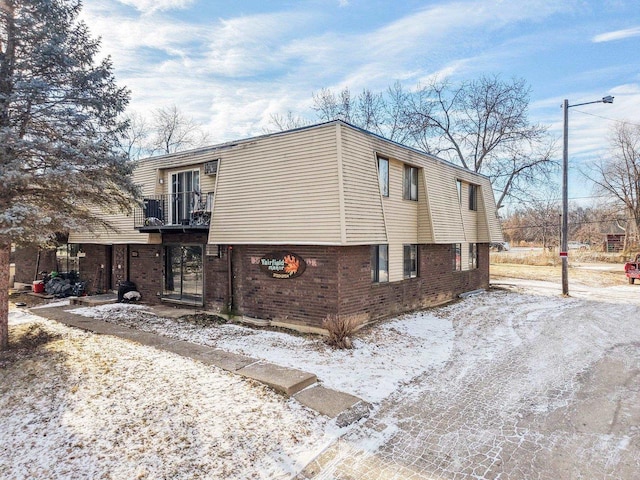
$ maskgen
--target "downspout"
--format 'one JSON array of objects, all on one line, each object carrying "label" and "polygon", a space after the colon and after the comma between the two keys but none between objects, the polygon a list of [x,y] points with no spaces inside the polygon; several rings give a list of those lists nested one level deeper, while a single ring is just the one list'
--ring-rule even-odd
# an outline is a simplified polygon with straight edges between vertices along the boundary
[{"label": "downspout", "polygon": [[227,311],[230,317],[231,316],[234,308],[233,288],[232,275],[233,277],[232,264],[232,260],[233,246],[227,246],[227,257],[228,279],[228,286],[227,307]]},{"label": "downspout", "polygon": [[130,244],[126,244],[126,272],[125,270],[126,277],[126,281],[130,281],[130,264],[131,258],[130,253]]},{"label": "downspout", "polygon": [[39,268],[40,261],[41,255],[41,248],[38,248],[35,271],[34,276],[34,281],[38,280]]}]

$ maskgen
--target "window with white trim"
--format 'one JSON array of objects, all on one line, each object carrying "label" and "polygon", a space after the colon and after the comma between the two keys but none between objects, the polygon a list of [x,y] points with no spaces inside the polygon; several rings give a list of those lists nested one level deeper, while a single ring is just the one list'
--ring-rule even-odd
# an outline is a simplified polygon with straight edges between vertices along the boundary
[{"label": "window with white trim", "polygon": [[469,246],[469,269],[477,269],[478,267],[478,244],[476,243],[470,243]]},{"label": "window with white trim", "polygon": [[406,245],[403,245],[403,278],[414,278],[418,276],[418,245],[414,244],[410,244]]},{"label": "window with white trim", "polygon": [[373,245],[371,248],[371,278],[373,283],[381,283],[388,282],[389,278],[388,265],[388,245],[385,244],[381,245]]},{"label": "window with white trim", "polygon": [[418,201],[418,168],[406,165],[404,167],[403,198],[406,200]]},{"label": "window with white trim", "polygon": [[476,211],[477,211],[477,192],[478,190],[477,185],[473,184],[469,184],[469,210]]},{"label": "window with white trim", "polygon": [[452,245],[452,250],[453,256],[452,254],[453,270],[456,271],[462,271],[462,250],[461,243],[456,243]]},{"label": "window with white trim", "polygon": [[382,157],[377,157],[379,183],[381,195],[385,197],[389,197],[389,159]]}]

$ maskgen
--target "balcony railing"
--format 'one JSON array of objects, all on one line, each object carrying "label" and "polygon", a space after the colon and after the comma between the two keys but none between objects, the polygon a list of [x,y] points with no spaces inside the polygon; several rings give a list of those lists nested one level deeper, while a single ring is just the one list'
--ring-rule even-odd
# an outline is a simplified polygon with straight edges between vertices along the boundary
[{"label": "balcony railing", "polygon": [[208,229],[210,222],[213,205],[213,193],[201,194],[193,192],[186,192],[177,194],[159,195],[144,197],[142,208],[136,208],[134,212],[134,228],[144,231],[158,231],[180,229],[188,229],[197,230]]}]

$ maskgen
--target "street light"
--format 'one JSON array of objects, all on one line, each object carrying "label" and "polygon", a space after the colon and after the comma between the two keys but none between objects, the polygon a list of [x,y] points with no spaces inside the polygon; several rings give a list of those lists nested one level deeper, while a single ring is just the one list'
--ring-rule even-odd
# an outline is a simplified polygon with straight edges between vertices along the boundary
[{"label": "street light", "polygon": [[605,96],[600,100],[569,105],[568,100],[564,99],[563,106],[564,119],[563,128],[563,173],[562,196],[562,214],[561,237],[561,244],[560,255],[562,259],[562,292],[566,297],[569,293],[568,282],[568,109],[572,107],[596,103],[613,103],[614,96]]}]

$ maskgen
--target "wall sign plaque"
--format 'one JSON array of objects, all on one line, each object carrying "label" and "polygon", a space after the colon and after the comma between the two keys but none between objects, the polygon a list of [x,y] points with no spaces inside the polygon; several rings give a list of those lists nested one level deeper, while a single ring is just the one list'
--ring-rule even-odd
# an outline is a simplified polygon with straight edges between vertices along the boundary
[{"label": "wall sign plaque", "polygon": [[262,257],[259,264],[261,270],[270,277],[277,279],[288,279],[300,276],[306,270],[306,264],[304,260],[294,253],[280,251],[278,252],[272,252]]}]

